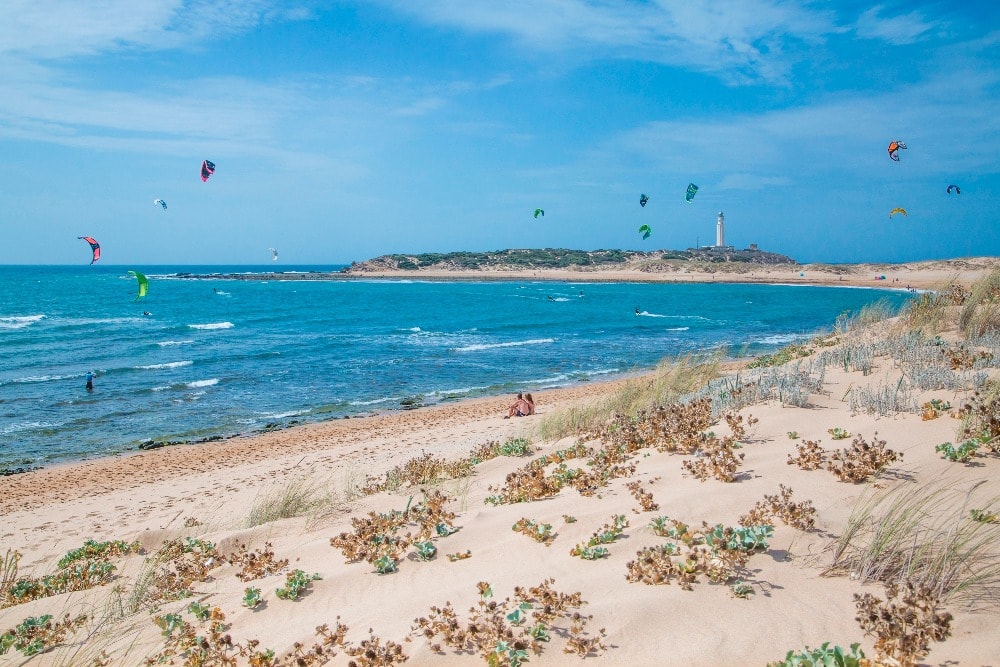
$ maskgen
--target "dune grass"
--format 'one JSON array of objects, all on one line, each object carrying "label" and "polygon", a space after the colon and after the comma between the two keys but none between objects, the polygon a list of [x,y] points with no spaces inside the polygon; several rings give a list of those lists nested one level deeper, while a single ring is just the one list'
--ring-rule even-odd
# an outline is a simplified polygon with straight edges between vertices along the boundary
[{"label": "dune grass", "polygon": [[318,514],[335,503],[335,499],[325,483],[309,476],[303,476],[291,480],[283,486],[273,488],[263,496],[256,500],[248,515],[246,527],[250,528],[282,519]]},{"label": "dune grass", "polygon": [[675,402],[681,397],[698,390],[718,375],[722,359],[722,351],[706,356],[697,357],[690,355],[661,361],[651,375],[627,381],[609,396],[586,404],[567,407],[545,416],[534,428],[533,435],[540,440],[552,441],[589,431],[611,419],[614,414],[634,415],[642,411]]},{"label": "dune grass", "polygon": [[984,336],[990,333],[1000,331],[1000,270],[994,270],[972,286],[969,296],[965,300],[959,315],[959,329],[967,338],[976,338]]},{"label": "dune grass", "polygon": [[963,488],[945,479],[935,483],[917,486],[909,482],[902,482],[887,490],[867,493],[858,500],[842,534],[832,545],[833,561],[827,573],[848,574],[855,579],[886,583],[910,581],[930,588],[943,602],[954,601],[1000,605],[1000,525],[981,522],[970,517],[970,507],[996,506],[998,498],[981,498],[978,490],[986,483],[981,481]]}]

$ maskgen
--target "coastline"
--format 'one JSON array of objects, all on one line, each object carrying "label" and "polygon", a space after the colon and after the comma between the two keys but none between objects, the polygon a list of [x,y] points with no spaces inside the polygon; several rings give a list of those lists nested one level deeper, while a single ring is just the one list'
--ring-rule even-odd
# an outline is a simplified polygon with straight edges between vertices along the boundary
[{"label": "coastline", "polygon": [[[61,557],[87,540],[138,540],[146,554],[116,561],[117,576],[109,586],[40,599],[0,610],[0,628],[12,627],[31,614],[93,611],[88,634],[30,660],[37,665],[88,664],[98,650],[109,652],[108,665],[136,665],[162,648],[164,637],[147,610],[109,619],[99,615],[130,592],[164,542],[193,538],[217,545],[220,554],[233,554],[241,543],[291,560],[285,571],[248,583],[237,578],[234,564],[216,564],[210,576],[193,584],[194,601],[219,608],[235,643],[257,639],[280,656],[314,641],[313,629],[338,617],[351,628],[346,638],[356,646],[369,627],[379,637],[401,643],[411,665],[462,665],[479,660],[448,649],[439,654],[411,628],[430,606],[452,601],[459,616],[476,603],[476,582],[488,582],[500,601],[517,587],[554,579],[557,591],[582,594],[591,637],[606,631],[603,648],[595,649],[586,663],[658,665],[666,654],[676,664],[725,665],[738,655],[744,664],[763,664],[807,645],[860,643],[871,658],[873,642],[855,624],[854,595],[865,591],[884,596],[883,587],[828,572],[832,541],[844,533],[856,504],[876,494],[940,489],[976,500],[1000,497],[1000,456],[982,456],[971,467],[941,459],[934,446],[955,438],[956,419],[926,419],[909,407],[884,416],[853,409],[851,395],[901,383],[905,371],[886,357],[864,370],[837,363],[826,365],[820,387],[799,404],[773,398],[744,406],[738,414],[755,420],[738,450],[743,456],[733,483],[693,478],[679,455],[648,448],[632,458],[633,472],[588,496],[569,488],[538,502],[494,504],[488,500],[530,461],[575,447],[576,437],[547,442],[532,435],[539,422],[564,410],[604,400],[629,382],[650,382],[654,371],[537,392],[538,416],[503,420],[511,396],[471,398],[386,414],[302,424],[278,430],[59,465],[0,479],[0,545],[21,552],[21,573],[36,576],[52,571]],[[749,600],[735,598],[729,586],[701,581],[690,592],[679,586],[626,582],[627,567],[641,550],[664,542],[649,526],[656,516],[669,516],[696,527],[703,522],[730,524],[781,485],[815,507],[817,527],[803,531],[777,521],[767,551],[754,556],[741,576],[754,592]],[[330,541],[365,518],[398,511],[437,490],[447,495],[458,533],[435,539],[440,555],[426,562],[407,554],[394,574],[378,575],[367,562],[348,562]],[[844,483],[826,470],[808,470],[787,464],[799,445],[812,440],[828,450],[851,445],[830,437],[836,427],[870,442],[880,438],[905,457],[869,483]],[[467,477],[362,494],[357,488],[423,455],[455,461],[484,444],[521,437],[531,440],[531,455],[485,460]],[[950,603],[946,609],[955,616],[952,638],[933,646],[932,663],[984,664],[1000,651],[1000,637],[994,633],[1000,610],[984,598],[973,604]],[[247,518],[268,498],[302,487],[318,489],[330,499],[323,512],[304,512],[255,524]],[[590,562],[569,554],[610,517],[627,518],[623,534],[608,546],[609,556]],[[320,575],[298,602],[277,599],[274,593],[292,567]],[[912,406],[933,399],[959,406],[973,397],[970,389],[913,390]],[[554,544],[548,547],[510,529],[524,518],[553,526]],[[566,637],[556,635],[533,663],[577,666],[579,657],[560,653]],[[240,597],[248,585],[259,586],[267,602],[257,610],[240,605]],[[155,612],[188,616],[190,598],[161,602]],[[858,333],[853,344],[862,345],[889,332],[881,328]],[[651,494],[657,510],[642,507],[630,483]],[[724,367],[727,378],[738,369],[745,383],[752,377],[742,361]],[[590,469],[586,459],[567,460],[567,470]],[[720,419],[710,430],[722,436],[732,429]],[[826,347],[817,346],[803,362],[808,366]],[[954,280],[967,287],[974,278],[971,271]],[[469,559],[452,561],[444,555],[469,552]],[[955,328],[942,332],[948,340],[956,340]],[[342,652],[331,664],[347,664]]]},{"label": "coastline", "polygon": [[[706,267],[703,263],[692,268],[678,263],[628,266],[619,268],[583,267],[568,269],[496,269],[467,270],[448,268],[426,268],[414,270],[363,269],[346,272],[279,272],[176,275],[178,279],[268,280],[324,280],[347,281],[371,280],[476,281],[549,281],[579,283],[736,283],[860,287],[929,290],[941,289],[951,282],[967,286],[1000,266],[1000,257],[972,257],[967,259],[933,260],[895,264],[883,263],[839,264],[765,265],[738,263],[720,263]],[[884,280],[875,279],[884,275]]]}]

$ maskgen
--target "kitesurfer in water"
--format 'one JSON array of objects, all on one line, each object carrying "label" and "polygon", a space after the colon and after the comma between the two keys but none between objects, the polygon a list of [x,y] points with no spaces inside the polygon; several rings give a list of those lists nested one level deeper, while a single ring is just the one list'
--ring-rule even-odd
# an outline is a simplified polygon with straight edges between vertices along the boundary
[{"label": "kitesurfer in water", "polygon": [[87,391],[93,391],[94,387],[93,382],[95,375],[91,370],[86,373],[86,387]]},{"label": "kitesurfer in water", "polygon": [[638,316],[642,313],[640,313],[640,308],[638,307],[636,307],[634,313],[635,311],[635,315]]}]

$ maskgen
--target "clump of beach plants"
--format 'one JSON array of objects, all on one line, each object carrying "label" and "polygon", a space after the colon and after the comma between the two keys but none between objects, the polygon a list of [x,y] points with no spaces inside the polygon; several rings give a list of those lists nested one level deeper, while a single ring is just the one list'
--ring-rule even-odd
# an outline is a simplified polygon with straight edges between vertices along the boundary
[{"label": "clump of beach plants", "polygon": [[792,501],[793,490],[782,484],[778,495],[765,495],[763,501],[758,501],[754,507],[745,515],[741,516],[739,520],[740,524],[746,526],[772,525],[775,517],[780,518],[784,523],[800,530],[811,530],[815,524],[815,509],[810,501],[796,502]]},{"label": "clump of beach plants", "polygon": [[594,560],[605,557],[609,554],[608,550],[601,545],[609,544],[615,541],[629,524],[628,520],[625,515],[613,515],[610,521],[604,524],[601,528],[594,532],[590,539],[585,543],[578,544],[570,550],[570,555],[580,557],[587,560]]},{"label": "clump of beach plants", "polygon": [[641,482],[634,481],[627,484],[626,487],[639,504],[640,508],[637,512],[641,511],[644,512],[655,511],[659,509],[659,505],[655,503],[651,493],[643,489]]},{"label": "clump of beach plants", "polygon": [[699,457],[693,460],[682,460],[682,467],[693,476],[703,482],[712,477],[724,482],[731,483],[737,481],[737,471],[743,460],[745,453],[735,451],[737,444],[733,438],[727,437],[721,439],[713,438],[706,442]]},{"label": "clump of beach plants", "polygon": [[[413,506],[411,499],[404,510],[385,513],[369,512],[368,517],[352,517],[353,533],[344,532],[330,539],[331,546],[340,549],[348,562],[366,561],[374,565],[380,574],[396,571],[396,566],[412,543],[432,541],[434,537],[445,537],[457,531],[453,524],[456,515],[444,508],[450,499],[438,490],[426,493],[423,501]],[[415,525],[416,532],[401,532],[407,525]],[[423,552],[428,552],[425,545]]]},{"label": "clump of beach plants", "polygon": [[825,450],[820,446],[818,441],[808,440],[796,445],[797,452],[797,456],[788,455],[787,463],[790,465],[795,465],[804,470],[814,470],[822,467],[826,461],[827,454]]},{"label": "clump of beach plants", "polygon": [[843,428],[837,427],[828,429],[828,432],[834,440],[846,439],[851,437],[851,433]]},{"label": "clump of beach plants", "polygon": [[67,635],[73,634],[88,621],[88,615],[80,615],[74,618],[67,614],[59,621],[53,622],[51,615],[45,615],[25,618],[20,624],[0,634],[0,655],[5,655],[11,648],[28,657],[42,653],[63,642]]},{"label": "clump of beach plants", "polygon": [[359,489],[363,495],[371,495],[384,491],[395,491],[401,489],[431,484],[445,480],[468,476],[472,471],[473,463],[469,458],[453,461],[437,457],[425,452],[421,456],[412,458],[388,471],[381,477],[368,477],[365,484]]},{"label": "clump of beach plants", "polygon": [[318,580],[322,578],[318,573],[310,575],[300,569],[296,569],[291,572],[287,573],[285,585],[276,589],[275,593],[279,599],[293,600],[297,600],[306,589],[311,585],[312,581]]},{"label": "clump of beach plants", "polygon": [[761,355],[748,364],[747,368],[751,369],[782,365],[790,361],[808,356],[813,352],[808,347],[792,344],[782,348],[773,354],[767,354]]},{"label": "clump of beach plants", "polygon": [[247,587],[245,590],[241,603],[244,606],[251,609],[257,608],[263,601],[261,591],[261,589],[253,587]]},{"label": "clump of beach plants", "polygon": [[952,406],[949,402],[936,399],[932,399],[926,402],[921,406],[922,414],[922,419],[925,421],[932,420],[937,418],[946,411],[951,410]]},{"label": "clump of beach plants", "polygon": [[982,523],[988,523],[993,524],[1000,523],[1000,515],[987,510],[977,509],[972,509],[970,512],[970,518],[974,521]]},{"label": "clump of beach plants", "polygon": [[803,650],[796,652],[790,650],[783,661],[770,662],[767,667],[868,667],[871,663],[865,657],[864,653],[860,648],[860,643],[851,643],[849,652],[838,645],[831,647],[829,642],[824,642],[819,648],[811,649],[807,646]]},{"label": "clump of beach plants", "polygon": [[349,667],[390,667],[404,662],[409,658],[403,652],[401,645],[391,640],[384,642],[369,629],[369,637],[361,641],[358,646],[346,645],[343,651],[355,659],[348,662]]},{"label": "clump of beach plants", "polygon": [[440,607],[432,606],[428,614],[414,620],[413,633],[422,636],[431,642],[430,649],[443,655],[447,647],[459,653],[474,653],[491,666],[518,667],[529,660],[529,655],[540,656],[553,635],[566,637],[564,652],[586,657],[604,650],[604,629],[589,637],[586,627],[592,617],[575,611],[585,604],[579,593],[563,594],[553,588],[554,580],[549,579],[532,588],[515,587],[514,596],[500,601],[492,600],[493,590],[485,581],[478,585],[480,599],[470,608],[466,620],[460,617],[450,602]]},{"label": "clump of beach plants", "polygon": [[834,451],[830,454],[827,469],[832,472],[842,481],[854,483],[864,482],[875,476],[892,463],[902,459],[902,454],[886,447],[886,441],[878,439],[876,432],[870,444],[861,435],[854,438],[849,448]]},{"label": "clump of beach plants", "polygon": [[454,562],[471,558],[472,553],[471,550],[467,550],[464,552],[459,552],[447,554],[449,561]]},{"label": "clump of beach plants", "polygon": [[229,626],[221,609],[196,607],[192,606],[187,609],[194,618],[194,623],[185,620],[182,613],[172,613],[155,616],[153,620],[165,638],[165,646],[158,654],[147,659],[144,664],[148,667],[165,663],[173,664],[174,659],[181,659],[185,665],[237,665],[239,658],[244,658],[248,665],[267,667],[274,666],[274,652],[270,650],[258,650],[259,641],[249,639],[245,644],[235,643],[227,632]]},{"label": "clump of beach plants", "polygon": [[944,641],[951,633],[952,614],[940,611],[938,597],[929,586],[918,586],[907,580],[901,588],[893,582],[886,586],[886,601],[868,593],[853,596],[859,614],[856,618],[865,634],[875,638],[876,663],[913,667],[930,652],[930,643]]},{"label": "clump of beach plants", "polygon": [[81,547],[70,551],[58,561],[57,568],[64,569],[79,561],[85,561],[98,559],[103,560],[141,552],[142,548],[138,540],[131,543],[119,540],[99,542],[88,538]]},{"label": "clump of beach plants", "polygon": [[217,552],[215,544],[195,538],[188,537],[166,541],[154,554],[146,559],[146,573],[141,577],[142,584],[136,588],[135,599],[132,603],[134,607],[144,604],[154,608],[164,601],[179,599],[193,595],[192,585],[196,582],[203,582],[208,579],[210,571],[220,565],[222,560]]},{"label": "clump of beach plants", "polygon": [[956,448],[951,442],[945,442],[940,444],[935,447],[935,451],[941,454],[944,459],[953,462],[969,463],[975,456],[979,446],[978,442],[970,439],[962,443]]},{"label": "clump of beach plants", "polygon": [[241,581],[247,582],[276,574],[288,566],[288,559],[276,559],[271,543],[265,543],[263,547],[250,552],[245,544],[237,545],[237,551],[225,558],[228,562],[239,569],[236,575]]},{"label": "clump of beach plants", "polygon": [[715,583],[732,583],[753,553],[765,550],[774,529],[770,525],[727,527],[720,524],[711,526],[703,522],[700,530],[693,530],[686,523],[660,516],[652,522],[651,526],[657,535],[668,537],[676,541],[640,550],[635,559],[627,564],[626,579],[631,582],[641,582],[650,585],[668,584],[675,580],[684,590],[692,590],[699,577],[703,576]]},{"label": "clump of beach plants", "polygon": [[512,526],[512,530],[526,535],[546,546],[550,546],[556,535],[552,531],[552,524],[540,523],[530,519],[523,517]]}]

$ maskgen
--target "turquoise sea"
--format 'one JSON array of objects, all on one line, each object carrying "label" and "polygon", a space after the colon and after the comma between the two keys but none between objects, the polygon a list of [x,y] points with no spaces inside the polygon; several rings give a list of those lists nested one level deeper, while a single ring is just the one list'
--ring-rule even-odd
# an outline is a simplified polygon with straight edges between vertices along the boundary
[{"label": "turquoise sea", "polygon": [[[286,280],[181,279],[176,275],[269,272],[276,267],[176,266],[124,267],[97,264],[92,266],[0,266],[0,470],[39,466],[132,450],[147,441],[189,441],[478,396],[542,390],[648,369],[667,356],[727,347],[730,355],[759,354],[830,329],[838,315],[884,298],[896,307],[912,296],[902,291],[774,285],[509,282],[450,282],[338,279],[318,281]],[[135,302],[136,282],[126,271],[133,268],[150,277],[149,295]],[[339,266],[281,268],[285,272],[337,271]],[[85,390],[86,372],[96,372],[94,391]]]}]

